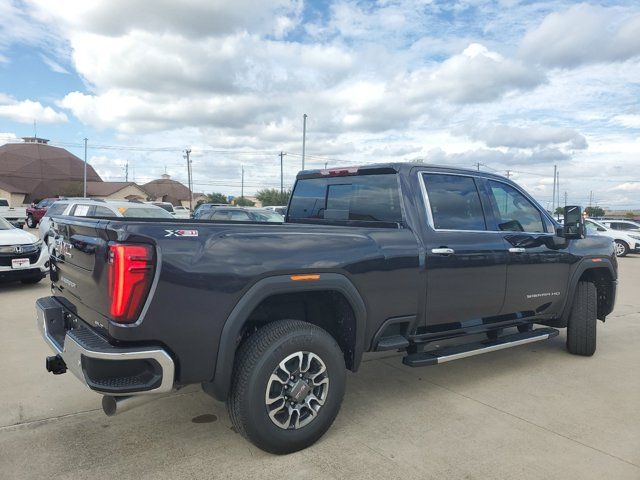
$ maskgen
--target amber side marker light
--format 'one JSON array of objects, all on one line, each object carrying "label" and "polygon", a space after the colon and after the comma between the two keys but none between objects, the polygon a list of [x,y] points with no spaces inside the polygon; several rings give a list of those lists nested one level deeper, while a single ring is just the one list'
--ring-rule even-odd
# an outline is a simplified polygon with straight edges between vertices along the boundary
[{"label": "amber side marker light", "polygon": [[312,281],[321,279],[319,274],[300,274],[298,275],[291,275],[290,278],[293,281]]}]

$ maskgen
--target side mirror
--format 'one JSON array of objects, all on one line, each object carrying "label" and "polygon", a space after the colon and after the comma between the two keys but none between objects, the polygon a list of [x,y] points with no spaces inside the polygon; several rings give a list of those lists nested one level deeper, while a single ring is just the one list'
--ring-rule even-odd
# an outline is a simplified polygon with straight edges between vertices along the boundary
[{"label": "side mirror", "polygon": [[581,207],[577,206],[566,206],[564,209],[564,216],[563,237],[567,239],[580,239],[585,237],[585,227]]}]

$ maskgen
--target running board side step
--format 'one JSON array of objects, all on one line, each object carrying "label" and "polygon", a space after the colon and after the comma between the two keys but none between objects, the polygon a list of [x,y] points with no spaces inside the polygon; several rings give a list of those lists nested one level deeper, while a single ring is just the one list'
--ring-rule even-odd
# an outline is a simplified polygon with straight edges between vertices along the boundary
[{"label": "running board side step", "polygon": [[549,339],[558,335],[559,331],[553,328],[541,328],[532,331],[503,336],[493,340],[488,340],[472,343],[447,347],[437,350],[426,352],[413,353],[403,357],[403,363],[408,366],[417,367],[433,365],[508,348]]}]

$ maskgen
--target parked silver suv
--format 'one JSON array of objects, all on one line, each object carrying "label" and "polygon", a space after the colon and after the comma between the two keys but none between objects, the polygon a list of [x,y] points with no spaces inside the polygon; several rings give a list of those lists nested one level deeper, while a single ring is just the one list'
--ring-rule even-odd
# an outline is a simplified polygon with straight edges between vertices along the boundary
[{"label": "parked silver suv", "polygon": [[115,201],[95,199],[79,198],[62,199],[55,202],[50,206],[39,224],[40,237],[48,244],[50,228],[50,220],[52,216],[65,215],[81,217],[108,218],[118,217],[141,218],[173,218],[173,216],[164,209],[154,205],[143,203],[124,201]]}]

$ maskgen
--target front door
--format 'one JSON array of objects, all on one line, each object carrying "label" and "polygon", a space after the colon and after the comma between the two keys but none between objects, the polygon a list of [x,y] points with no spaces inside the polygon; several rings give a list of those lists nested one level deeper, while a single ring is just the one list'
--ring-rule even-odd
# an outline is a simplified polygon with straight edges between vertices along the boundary
[{"label": "front door", "polygon": [[444,331],[481,325],[483,321],[499,314],[504,300],[506,276],[507,253],[501,234],[488,228],[483,205],[475,178],[468,175],[421,172],[421,185],[426,205],[428,221],[428,233],[424,236],[427,253],[426,263],[427,281],[426,327],[428,331]]},{"label": "front door", "polygon": [[567,292],[569,272],[572,257],[565,248],[566,244],[555,237],[554,226],[542,211],[523,193],[510,184],[497,180],[486,180],[486,188],[494,213],[495,228],[500,231],[508,250],[507,285],[505,300],[501,314],[512,314],[524,318],[536,315],[549,315],[557,312],[562,305]]}]

